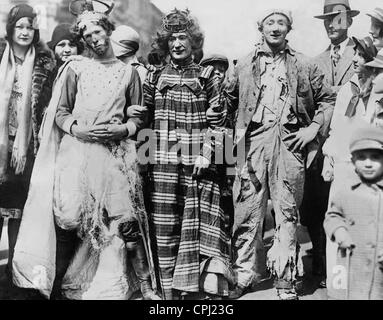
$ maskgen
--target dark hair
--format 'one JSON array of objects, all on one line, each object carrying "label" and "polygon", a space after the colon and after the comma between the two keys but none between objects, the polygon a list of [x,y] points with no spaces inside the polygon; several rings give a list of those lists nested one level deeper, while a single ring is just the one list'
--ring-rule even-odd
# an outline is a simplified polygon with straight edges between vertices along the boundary
[{"label": "dark hair", "polygon": [[[198,60],[198,62],[201,60],[203,55],[204,35],[197,21],[193,17],[190,21],[190,27],[185,31],[189,36],[191,41],[192,51],[194,58],[194,60]],[[161,30],[157,32],[157,34],[152,44],[152,48],[157,51],[160,56],[165,57],[169,54],[169,49],[168,42],[170,38],[174,32],[168,31],[161,27]]]},{"label": "dark hair", "polygon": [[[112,33],[115,29],[115,24],[108,19],[107,17],[103,17],[103,18],[93,23],[100,26],[106,31],[108,35],[111,35]],[[73,32],[83,39],[83,33],[84,29],[80,29],[79,27],[79,23],[78,22],[74,25],[73,30]]]},{"label": "dark hair", "polygon": [[[8,22],[6,26],[6,36],[5,38],[11,45],[13,41],[13,36],[15,27],[17,22],[18,22],[22,17],[21,18],[11,22],[11,23]],[[40,40],[40,34],[39,29],[34,29],[34,36],[32,42],[33,45],[36,45]],[[32,24],[33,24],[33,19],[29,17],[27,17],[29,22]]]}]

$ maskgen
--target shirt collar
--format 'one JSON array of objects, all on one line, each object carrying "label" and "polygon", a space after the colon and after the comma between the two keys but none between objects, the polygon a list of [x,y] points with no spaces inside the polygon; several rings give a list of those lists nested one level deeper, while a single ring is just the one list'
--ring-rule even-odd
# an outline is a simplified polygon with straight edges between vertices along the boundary
[{"label": "shirt collar", "polygon": [[[256,45],[255,56],[257,58],[260,53],[271,55],[272,52],[270,48],[266,43],[267,42],[263,42]],[[281,54],[286,53],[288,53],[293,56],[295,55],[295,52],[289,45],[287,40],[285,48],[280,51]]]},{"label": "shirt collar", "polygon": [[[361,179],[358,174],[354,173],[351,178],[351,185],[352,189],[356,189],[357,188],[363,183]],[[383,179],[380,180],[372,185],[377,185],[379,188],[383,190]]]},{"label": "shirt collar", "polygon": [[[340,48],[338,53],[339,53],[340,56],[342,56],[346,48],[346,47],[350,40],[348,37],[347,39],[343,41],[343,42],[339,44]],[[332,44],[330,45],[331,49],[332,54],[334,51],[334,45]]]}]

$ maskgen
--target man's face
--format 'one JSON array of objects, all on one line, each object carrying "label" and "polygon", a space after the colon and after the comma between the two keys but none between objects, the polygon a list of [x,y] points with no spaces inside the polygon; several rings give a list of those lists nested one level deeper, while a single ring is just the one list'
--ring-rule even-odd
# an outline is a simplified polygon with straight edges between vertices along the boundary
[{"label": "man's face", "polygon": [[226,65],[224,63],[216,62],[215,61],[212,65],[214,69],[214,74],[219,78],[221,85],[224,81],[226,76],[226,70],[227,72]]},{"label": "man's face", "polygon": [[348,19],[348,21],[343,21],[343,20],[338,17],[340,16],[334,15],[336,16],[331,16],[328,18],[324,20],[324,24],[328,37],[332,43],[335,43],[344,41],[348,36],[348,28],[350,27],[350,23]]},{"label": "man's face", "polygon": [[370,34],[373,39],[373,41],[374,45],[378,48],[382,48],[383,46],[383,42],[382,29],[383,23],[372,17],[371,16],[371,21]]},{"label": "man's face", "polygon": [[25,17],[20,19],[16,22],[14,30],[12,39],[13,43],[14,43],[22,47],[27,47],[31,45],[34,37],[35,31],[32,25],[32,22],[30,18]]},{"label": "man's face", "polygon": [[63,62],[67,61],[70,56],[73,55],[77,55],[78,53],[77,46],[69,40],[65,40],[65,39],[57,43],[57,45],[55,47],[55,52],[56,58],[57,58]]},{"label": "man's face", "polygon": [[363,150],[355,152],[352,156],[352,160],[358,173],[360,174],[363,179],[369,182],[375,182],[380,180],[383,176],[383,151],[375,150],[371,150]]},{"label": "man's face", "polygon": [[108,33],[104,29],[104,28],[100,26],[93,23],[88,23],[85,28],[83,32],[83,37],[85,41],[89,48],[91,48],[97,56],[101,57],[105,55],[108,50],[110,45],[110,41]]},{"label": "man's face", "polygon": [[170,54],[173,60],[178,61],[182,61],[189,58],[192,54],[192,45],[191,40],[189,36],[186,32],[181,32],[179,33],[173,33],[170,37],[168,41],[168,45]]},{"label": "man's face", "polygon": [[266,19],[263,23],[263,35],[268,45],[272,47],[279,47],[284,44],[287,35],[289,31],[289,26],[288,19],[284,15],[278,14],[273,14]]}]

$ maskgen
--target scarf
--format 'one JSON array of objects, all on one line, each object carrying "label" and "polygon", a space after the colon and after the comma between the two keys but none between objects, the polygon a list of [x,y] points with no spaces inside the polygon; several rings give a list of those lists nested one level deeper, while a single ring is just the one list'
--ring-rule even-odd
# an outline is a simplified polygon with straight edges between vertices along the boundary
[{"label": "scarf", "polygon": [[352,97],[351,98],[348,106],[344,115],[350,118],[354,116],[356,112],[356,108],[360,100],[360,98],[362,98],[364,103],[366,104],[370,95],[372,88],[372,78],[369,78],[363,86],[362,90],[360,89],[358,85],[353,82],[350,82],[351,86]]},{"label": "scarf", "polygon": [[[20,85],[23,94],[20,102],[17,106],[17,116],[18,126],[12,152],[10,165],[14,169],[16,175],[22,174],[25,168],[27,153],[32,133],[31,118],[32,113],[31,106],[31,97],[32,75],[34,66],[35,54],[35,49],[32,45],[27,53],[23,64],[21,68]],[[16,64],[12,48],[7,41],[5,50],[0,65],[0,182],[4,181],[7,169],[8,163],[9,129],[9,106],[11,95],[15,80],[16,72]]]}]

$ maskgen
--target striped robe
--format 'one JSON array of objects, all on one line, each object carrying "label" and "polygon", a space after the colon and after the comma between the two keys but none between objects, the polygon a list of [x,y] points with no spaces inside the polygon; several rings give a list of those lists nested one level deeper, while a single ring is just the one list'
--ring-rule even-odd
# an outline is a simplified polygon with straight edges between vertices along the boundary
[{"label": "striped robe", "polygon": [[[207,108],[221,109],[218,78],[214,77],[212,67],[205,68],[193,63],[181,68],[171,63],[160,70],[150,70],[144,86],[145,104],[148,108],[154,134],[156,138],[154,157],[149,170],[151,188],[150,192],[151,204],[150,214],[156,241],[160,280],[164,299],[170,300],[175,299],[180,291],[189,293],[203,291],[218,295],[227,295],[227,285],[220,285],[231,280],[229,260],[229,237],[225,225],[224,213],[220,206],[221,193],[214,165],[211,165],[207,173],[200,179],[196,180],[192,178],[194,163],[199,153],[210,159],[210,150],[214,148],[214,143],[209,142],[208,133],[214,132],[207,121],[206,114]],[[203,282],[208,279],[216,279],[207,284]]]}]

